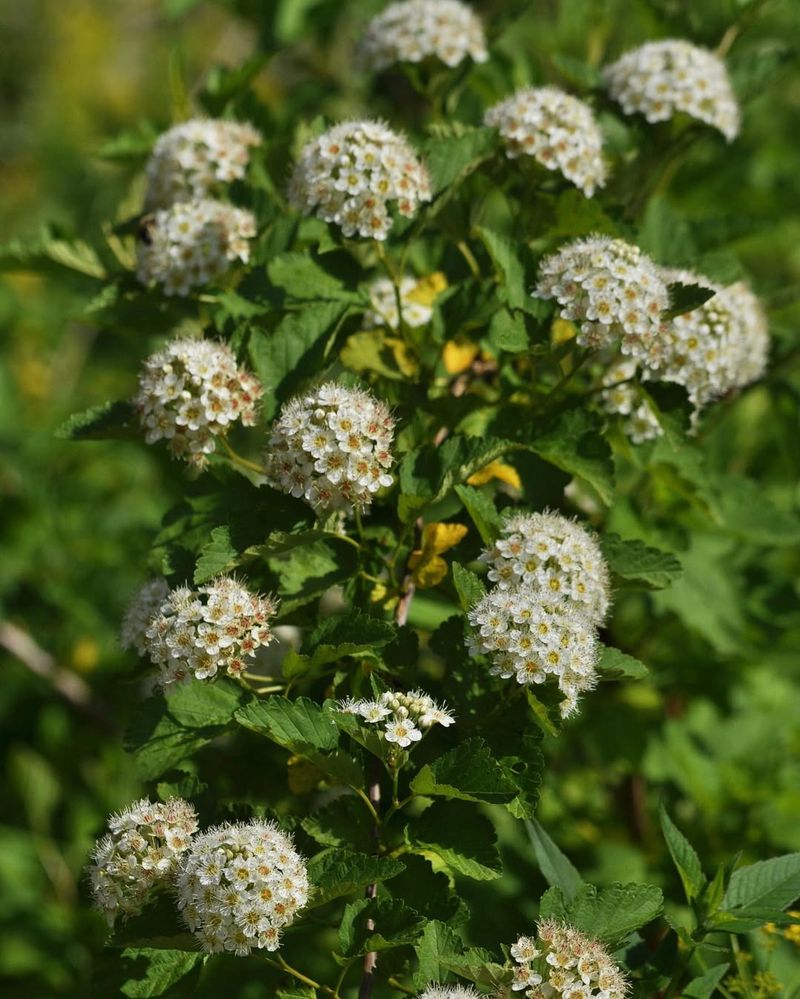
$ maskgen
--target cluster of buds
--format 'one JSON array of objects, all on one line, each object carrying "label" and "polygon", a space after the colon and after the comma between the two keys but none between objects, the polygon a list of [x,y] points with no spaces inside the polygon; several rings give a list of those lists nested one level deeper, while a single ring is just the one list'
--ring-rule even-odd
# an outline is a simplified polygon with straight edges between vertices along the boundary
[{"label": "cluster of buds", "polygon": [[345,700],[338,705],[343,712],[356,716],[366,723],[380,726],[380,733],[386,741],[405,750],[420,741],[425,733],[437,724],[447,728],[455,722],[454,716],[445,706],[441,706],[423,691],[415,690],[407,693],[386,691],[376,700]]},{"label": "cluster of buds", "polygon": [[212,680],[221,670],[231,676],[240,676],[259,648],[266,646],[274,639],[268,623],[276,612],[276,605],[270,598],[253,594],[234,578],[222,576],[196,590],[180,586],[170,592],[152,619],[146,631],[146,645],[151,661],[159,667],[159,682],[165,688],[191,679]]},{"label": "cluster of buds", "polygon": [[315,510],[348,512],[368,506],[377,491],[393,483],[389,470],[393,462],[392,449],[394,421],[387,407],[366,391],[329,383],[286,403],[273,426],[265,460],[267,480],[277,489],[305,499]]},{"label": "cluster of buds", "polygon": [[452,69],[468,57],[477,62],[485,62],[488,57],[484,32],[480,19],[467,5],[457,0],[401,0],[390,4],[370,22],[358,50],[360,64],[373,71],[380,71],[390,66],[405,62],[418,63],[430,58],[439,60]]},{"label": "cluster of buds", "polygon": [[377,121],[363,120],[340,123],[306,145],[295,168],[290,185],[290,200],[296,209],[307,214],[314,212],[321,219],[340,227],[344,235],[384,240],[392,227],[391,206],[403,217],[414,217],[420,203],[431,199],[430,177],[427,170],[405,138]]},{"label": "cluster of buds", "polygon": [[571,242],[542,262],[534,296],[558,302],[560,318],[578,323],[578,343],[595,350],[616,346],[619,341],[623,354],[641,358],[657,349],[657,340],[663,325],[662,313],[668,306],[667,286],[657,266],[637,247],[618,239],[597,236]]},{"label": "cluster of buds", "polygon": [[586,103],[554,87],[524,88],[488,110],[484,119],[486,125],[496,127],[504,141],[508,158],[530,156],[548,170],[557,170],[590,198],[605,183],[606,169],[602,153],[602,134],[591,109]]},{"label": "cluster of buds", "polygon": [[189,295],[193,288],[202,287],[216,280],[228,271],[235,261],[248,262],[250,253],[249,241],[256,235],[255,219],[251,212],[214,199],[202,199],[173,205],[145,217],[141,223],[137,245],[137,278],[144,286],[161,285],[166,295]]},{"label": "cluster of buds", "polygon": [[199,467],[204,465],[208,454],[214,451],[216,438],[227,434],[233,422],[239,420],[246,426],[254,426],[262,387],[257,378],[238,366],[229,347],[221,342],[183,338],[174,340],[147,360],[139,379],[139,390],[134,400],[148,444],[166,438],[173,455]]},{"label": "cluster of buds", "polygon": [[143,799],[110,817],[108,823],[109,832],[96,844],[87,873],[94,902],[111,926],[120,917],[124,919],[139,914],[150,899],[155,889],[169,883],[176,871],[181,857],[188,849],[198,827],[196,813],[189,803],[179,798],[171,798],[164,804]]},{"label": "cluster of buds", "polygon": [[288,836],[280,831],[273,823],[253,820],[247,823],[227,824],[211,829],[196,837],[182,865],[177,878],[178,906],[189,928],[196,936],[205,951],[211,953],[230,952],[243,957],[255,949],[277,950],[280,944],[280,930],[293,921],[298,911],[306,905],[309,897],[309,882],[306,864]]},{"label": "cluster of buds", "polygon": [[559,996],[569,999],[624,999],[630,989],[627,979],[600,942],[569,926],[550,920],[538,922],[535,937],[520,936],[509,952],[515,963],[513,991],[523,991],[528,999],[554,999]]},{"label": "cluster of buds", "polygon": [[740,112],[724,62],[712,52],[683,40],[662,40],[648,43],[628,52],[604,70],[605,83],[613,99],[619,103],[626,114],[642,113],[650,123],[669,120],[680,111],[719,130],[730,143],[738,134],[740,123]]},{"label": "cluster of buds", "polygon": [[169,586],[164,578],[155,578],[148,581],[138,590],[129,603],[122,620],[120,631],[120,642],[123,648],[136,651],[141,656],[147,655],[147,639],[146,634],[151,622],[158,612],[169,593]]},{"label": "cluster of buds", "polygon": [[193,119],[172,127],[158,138],[146,167],[147,189],[145,208],[149,211],[205,197],[221,186],[243,178],[249,161],[251,148],[262,144],[262,135],[250,124],[216,119]]}]

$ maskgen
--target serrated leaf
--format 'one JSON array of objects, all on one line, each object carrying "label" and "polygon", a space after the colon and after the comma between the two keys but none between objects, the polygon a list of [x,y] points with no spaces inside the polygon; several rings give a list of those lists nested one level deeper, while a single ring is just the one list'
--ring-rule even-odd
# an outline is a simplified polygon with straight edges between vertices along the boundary
[{"label": "serrated leaf", "polygon": [[224,726],[233,720],[235,712],[242,704],[246,696],[245,691],[227,678],[222,677],[212,683],[194,682],[178,686],[174,692],[169,694],[166,700],[167,709],[171,717],[188,728],[203,728],[209,726]]},{"label": "serrated leaf", "polygon": [[664,837],[676,868],[681,878],[688,901],[698,898],[708,880],[703,872],[699,857],[688,840],[672,821],[662,802],[660,809],[660,819]]},{"label": "serrated leaf", "polygon": [[319,666],[334,662],[345,656],[355,656],[370,652],[375,653],[388,644],[396,637],[397,629],[392,623],[364,614],[356,609],[346,614],[330,617],[323,620],[309,635],[302,645],[302,653],[309,658],[312,666]]},{"label": "serrated leaf", "polygon": [[202,584],[220,574],[229,572],[239,564],[239,554],[232,545],[229,527],[221,526],[213,529],[211,533],[211,540],[202,548],[198,557],[194,574],[194,584]]},{"label": "serrated leaf", "polygon": [[578,871],[567,857],[563,854],[536,819],[530,819],[525,822],[542,874],[549,884],[560,889],[567,901],[573,900],[584,883]]},{"label": "serrated leaf", "polygon": [[602,85],[602,75],[598,69],[581,60],[565,54],[555,53],[551,57],[552,63],[561,74],[569,83],[586,90],[599,89]]},{"label": "serrated leaf", "polygon": [[700,976],[693,979],[682,991],[683,999],[711,999],[717,986],[721,981],[730,966],[728,962],[714,966]]},{"label": "serrated leaf", "polygon": [[491,497],[487,492],[469,485],[456,485],[454,489],[474,523],[484,543],[488,545],[492,543],[498,535],[503,520],[495,507]]},{"label": "serrated leaf", "polygon": [[488,339],[491,346],[494,351],[504,350],[510,353],[519,353],[528,349],[529,342],[523,314],[519,312],[513,312],[506,308],[497,311],[492,317],[488,332]]},{"label": "serrated leaf", "polygon": [[429,983],[441,982],[447,969],[446,962],[450,959],[459,956],[463,950],[463,944],[457,933],[445,923],[433,919],[427,923],[415,947],[417,962],[417,969],[414,975],[414,983],[420,990]]},{"label": "serrated leaf", "polygon": [[236,712],[236,718],[239,723],[267,737],[290,751],[300,753],[309,748],[321,750],[333,750],[338,746],[339,735],[337,727],[319,704],[303,696],[293,701],[283,697],[273,696],[266,700],[250,703]]},{"label": "serrated leaf", "polygon": [[737,910],[743,914],[749,909],[757,907],[761,909],[782,909],[791,904],[800,897],[800,851],[760,862],[736,870],[732,875],[723,899],[723,907],[729,911]]},{"label": "serrated leaf", "polygon": [[55,268],[62,268],[101,281],[108,277],[106,270],[96,251],[85,241],[62,235],[54,228],[44,228],[39,235],[29,238],[17,238],[0,245],[0,271],[30,270],[37,271],[51,271]]},{"label": "serrated leaf", "polygon": [[122,961],[147,962],[143,978],[130,978],[121,985],[120,990],[123,995],[135,999],[161,996],[199,965],[205,962],[205,955],[198,952],[193,953],[182,950],[159,949],[146,947],[126,947],[121,954]]},{"label": "serrated leaf", "polygon": [[524,269],[516,251],[516,245],[509,239],[485,227],[477,226],[474,233],[480,238],[491,258],[500,281],[500,294],[510,309],[523,309],[527,306],[529,297],[525,285]]},{"label": "serrated leaf", "polygon": [[669,284],[668,289],[670,305],[662,315],[664,319],[670,319],[690,313],[712,298],[716,293],[711,289],[699,285]]},{"label": "serrated leaf", "polygon": [[655,918],[660,914],[663,906],[663,896],[660,889],[652,885],[614,883],[600,891],[593,885],[581,884],[573,898],[569,901],[558,887],[551,888],[542,899],[542,915],[563,920],[577,929],[602,941],[612,949],[617,949],[629,935]]},{"label": "serrated leaf", "polygon": [[343,795],[300,821],[304,831],[322,846],[353,849],[366,853],[374,847],[374,832],[371,819],[362,801],[354,795]]},{"label": "serrated leaf", "polygon": [[380,896],[375,898],[361,899],[346,906],[339,929],[339,949],[342,956],[348,958],[362,955],[372,951],[382,951],[413,944],[420,935],[424,922],[418,913],[404,904],[401,900]]},{"label": "serrated leaf", "polygon": [[133,405],[126,401],[114,401],[101,404],[69,417],[56,431],[55,436],[60,439],[75,440],[134,439],[140,436]]},{"label": "serrated leaf", "polygon": [[310,905],[317,908],[336,898],[348,895],[373,883],[388,880],[400,873],[404,870],[404,864],[399,860],[362,854],[349,850],[341,850],[331,849],[317,855],[309,860],[308,868],[309,876],[314,889]]},{"label": "serrated leaf", "polygon": [[647,666],[635,658],[613,647],[602,646],[597,664],[597,670],[602,680],[638,680],[646,678],[649,674]]},{"label": "serrated leaf", "polygon": [[600,544],[607,563],[612,572],[623,579],[634,581],[653,589],[661,589],[668,586],[681,575],[683,570],[680,562],[675,555],[648,545],[638,539],[624,539],[613,533],[607,533],[600,536]]},{"label": "serrated leaf", "polygon": [[197,726],[188,726],[177,720],[171,713],[169,702],[163,695],[148,698],[138,706],[124,737],[124,744],[134,755],[135,765],[140,776],[146,780],[154,779],[191,756],[223,731],[221,725]]},{"label": "serrated leaf", "polygon": [[466,129],[459,135],[431,137],[423,146],[423,157],[430,173],[433,193],[437,194],[454,186],[475,170],[486,159],[494,152],[498,145],[498,137],[494,129],[479,127]]},{"label": "serrated leaf", "polygon": [[596,491],[605,504],[611,504],[614,497],[614,468],[610,448],[601,435],[601,428],[597,416],[584,409],[573,409],[565,412],[546,430],[532,440],[530,447],[541,458],[568,473],[585,479]]},{"label": "serrated leaf", "polygon": [[284,290],[289,297],[304,300],[359,301],[361,296],[356,292],[346,289],[342,281],[327,271],[307,252],[288,252],[275,257],[267,263],[267,274],[272,284]]},{"label": "serrated leaf", "polygon": [[485,587],[479,577],[472,571],[463,567],[459,563],[453,562],[451,567],[454,585],[462,608],[467,613],[486,593]]},{"label": "serrated leaf", "polygon": [[409,824],[406,835],[414,849],[435,854],[452,872],[476,880],[491,880],[502,876],[502,866],[496,842],[496,834],[491,822],[464,802],[436,802],[418,819]]},{"label": "serrated leaf", "polygon": [[516,797],[519,790],[492,755],[486,743],[479,736],[467,740],[430,764],[426,764],[411,781],[411,790],[420,795],[458,799],[473,802],[508,803]]}]

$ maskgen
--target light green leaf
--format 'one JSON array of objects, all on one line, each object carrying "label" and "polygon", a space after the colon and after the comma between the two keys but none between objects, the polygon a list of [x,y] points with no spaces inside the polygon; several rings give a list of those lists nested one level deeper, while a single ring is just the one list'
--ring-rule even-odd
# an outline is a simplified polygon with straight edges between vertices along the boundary
[{"label": "light green leaf", "polygon": [[145,947],[127,947],[121,953],[122,961],[149,962],[142,978],[134,979],[130,978],[121,985],[120,990],[123,995],[135,999],[162,996],[173,986],[206,960],[206,955],[198,952],[193,952]]},{"label": "light green leaf", "polygon": [[283,697],[273,696],[265,700],[250,703],[236,712],[236,720],[244,726],[263,735],[292,752],[301,753],[306,749],[333,750],[338,746],[339,734],[336,726],[320,705],[308,698],[302,697],[292,701]]},{"label": "light green leaf", "polygon": [[683,999],[710,999],[715,993],[715,989],[725,975],[730,966],[727,962],[714,966],[702,975],[692,980],[682,991]]},{"label": "light green leaf", "polygon": [[649,674],[647,666],[635,658],[615,648],[602,645],[597,667],[601,680],[637,680],[646,678]]},{"label": "light green leaf", "polygon": [[267,274],[272,284],[283,289],[289,297],[302,300],[360,301],[361,297],[358,293],[346,289],[343,282],[329,273],[307,252],[288,252],[273,258],[267,265]]},{"label": "light green leaf", "polygon": [[424,922],[418,913],[404,904],[401,900],[379,896],[375,898],[363,899],[347,904],[339,928],[339,947],[341,955],[348,958],[362,955],[372,951],[382,951],[413,944],[420,935]]},{"label": "light green leaf", "polygon": [[451,566],[453,580],[462,610],[466,612],[478,602],[485,594],[486,590],[480,578],[473,572],[463,567],[459,563],[453,562]]},{"label": "light green leaf", "polygon": [[577,870],[571,862],[558,848],[536,819],[529,819],[525,824],[532,842],[538,863],[544,877],[550,885],[559,888],[568,901],[572,901],[583,886],[583,882]]},{"label": "light green leaf", "polygon": [[529,343],[524,317],[521,312],[512,312],[504,308],[494,313],[489,326],[488,339],[491,346],[494,351],[504,350],[510,353],[519,353],[528,349]]},{"label": "light green leaf", "polygon": [[495,506],[490,494],[486,491],[467,485],[456,485],[454,489],[474,523],[484,543],[488,545],[494,541],[499,533],[502,519]]},{"label": "light green leaf", "polygon": [[211,540],[202,548],[198,557],[194,574],[194,584],[202,584],[220,574],[229,572],[239,564],[239,554],[231,543],[230,529],[224,525],[213,529],[211,533]]},{"label": "light green leaf", "polygon": [[491,258],[500,282],[500,295],[511,309],[524,309],[528,306],[530,297],[526,291],[524,270],[516,251],[515,244],[510,240],[487,228],[479,226],[474,231],[484,244]]},{"label": "light green leaf", "polygon": [[751,908],[770,909],[782,909],[796,901],[800,895],[800,851],[759,862],[736,870],[732,876],[723,900],[723,905],[726,910],[746,910]]},{"label": "light green leaf", "polygon": [[434,136],[423,145],[423,157],[429,170],[434,194],[447,190],[449,192],[456,185],[462,181],[493,153],[498,146],[498,137],[494,129],[479,127],[466,129],[459,135]]},{"label": "light green leaf", "polygon": [[432,920],[426,923],[422,934],[415,947],[418,966],[413,978],[417,988],[422,989],[429,983],[441,981],[447,970],[447,961],[460,955],[463,950],[463,944],[457,933],[447,924],[437,920]]},{"label": "light green leaf", "polygon": [[660,809],[660,819],[663,833],[669,850],[676,868],[681,878],[688,901],[698,898],[708,880],[703,872],[699,857],[688,840],[672,821],[662,802]]}]

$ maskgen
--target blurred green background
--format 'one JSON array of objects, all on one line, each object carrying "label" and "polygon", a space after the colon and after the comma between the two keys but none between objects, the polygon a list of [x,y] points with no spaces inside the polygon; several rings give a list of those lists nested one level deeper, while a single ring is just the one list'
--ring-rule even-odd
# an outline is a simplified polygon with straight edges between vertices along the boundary
[{"label": "blurred green background", "polygon": [[[686,550],[684,578],[658,595],[619,594],[610,638],[652,666],[653,682],[604,690],[557,744],[550,744],[540,820],[591,881],[646,879],[675,887],[654,817],[663,797],[710,867],[741,849],[749,859],[800,849],[800,555],[798,531],[800,296],[800,3],[771,0],[737,41],[730,62],[745,109],[744,134],[729,153],[702,141],[673,181],[672,204],[689,215],[700,249],[720,246],[743,266],[770,309],[774,367],[766,382],[713,414],[700,444],[724,494],[731,493],[737,530],[722,530],[674,485],[691,479],[691,469],[674,469],[651,481],[653,518],[647,533]],[[86,906],[80,871],[107,814],[143,791],[121,743],[127,707],[139,691],[133,662],[117,647],[118,624],[126,601],[144,577],[146,555],[161,517],[180,493],[182,472],[159,451],[129,442],[66,444],[53,434],[70,412],[132,393],[137,367],[161,332],[132,321],[117,329],[95,325],[84,307],[98,291],[95,281],[54,264],[49,268],[7,270],[0,283],[0,319],[4,348],[0,374],[0,622],[0,750],[6,786],[0,800],[0,988],[4,996],[103,995],[90,984],[106,927]],[[118,132],[161,130],[184,112],[218,65],[237,66],[260,51],[283,50],[253,80],[266,119],[282,129],[320,111],[334,117],[364,109],[368,83],[352,71],[351,42],[380,3],[327,0],[248,0],[219,4],[174,0],[0,0],[0,182],[4,240],[33,237],[45,223],[92,240],[110,222],[137,211],[137,172],[98,155]],[[476,3],[490,28],[496,59],[515,84],[559,79],[549,55],[560,52],[595,64],[649,38],[677,35],[714,46],[735,18],[749,19],[749,6],[736,0],[575,0],[518,3]],[[519,914],[531,915],[543,884],[531,870],[530,849],[521,829],[508,818],[500,830],[508,874],[500,881],[469,888],[497,917],[469,928],[476,943],[492,946],[520,931]],[[800,995],[798,948],[789,941],[756,934],[754,941],[786,986],[784,996]],[[608,526],[632,534],[642,527],[630,502],[619,500]],[[474,99],[498,97],[491,66],[474,72]],[[373,104],[389,115],[392,96],[382,92]],[[733,488],[730,476],[748,476],[756,485]]]}]

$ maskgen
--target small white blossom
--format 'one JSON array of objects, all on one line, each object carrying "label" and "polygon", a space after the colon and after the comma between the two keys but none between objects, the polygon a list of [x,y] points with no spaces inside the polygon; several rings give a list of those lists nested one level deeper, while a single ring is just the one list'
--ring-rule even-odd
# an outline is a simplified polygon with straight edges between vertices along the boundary
[{"label": "small white blossom", "polygon": [[564,999],[623,999],[629,993],[629,981],[600,942],[567,925],[550,920],[538,922],[536,937],[522,937],[509,949],[515,963],[513,991],[524,991],[527,999],[554,999],[560,995]]},{"label": "small white blossom", "polygon": [[148,444],[166,438],[173,455],[201,467],[215,447],[215,438],[226,434],[234,422],[239,420],[246,426],[254,426],[262,387],[257,378],[237,365],[232,351],[225,343],[191,338],[175,339],[147,360],[139,379],[139,390],[134,400]]},{"label": "small white blossom", "polygon": [[296,209],[307,214],[314,212],[321,219],[339,226],[344,235],[384,240],[391,229],[390,207],[394,206],[399,214],[409,218],[415,215],[420,203],[431,200],[430,178],[427,170],[405,138],[377,121],[363,120],[340,123],[306,145],[295,168],[290,185],[290,200]]},{"label": "small white blossom", "polygon": [[610,601],[610,588],[608,570],[595,534],[573,520],[556,513],[546,511],[542,513],[512,515],[505,521],[500,536],[491,548],[485,550],[479,558],[491,566],[488,576],[501,589],[510,589],[521,583],[537,587],[554,599],[573,604],[596,625],[603,623]]},{"label": "small white blossom", "polygon": [[148,581],[139,589],[130,602],[123,617],[120,632],[120,641],[123,648],[134,650],[143,656],[147,654],[146,631],[155,615],[159,610],[169,591],[169,586],[164,578],[155,578]]},{"label": "small white blossom", "polygon": [[558,171],[589,197],[606,182],[606,169],[602,153],[602,135],[591,108],[585,102],[554,87],[521,89],[486,112],[485,125],[497,127],[505,143],[507,156],[512,159],[523,155],[532,156],[545,168]]},{"label": "small white blossom", "polygon": [[179,798],[171,798],[165,803],[154,803],[146,799],[139,800],[117,814],[110,816],[108,823],[109,833],[96,843],[92,856],[92,863],[87,870],[90,888],[95,905],[106,917],[111,926],[119,916],[124,919],[139,914],[150,899],[155,889],[170,882],[177,868],[179,858],[189,847],[197,827],[197,817],[192,805]]},{"label": "small white blossom", "polygon": [[147,651],[152,662],[160,668],[159,681],[165,689],[176,683],[187,682],[193,677],[199,680],[211,680],[221,671],[233,676],[240,676],[258,650],[274,640],[268,623],[276,612],[276,604],[268,597],[253,594],[233,577],[221,576],[195,590],[181,586],[171,591],[152,620],[146,632]]},{"label": "small white blossom", "polygon": [[214,119],[193,119],[177,125],[162,134],[156,142],[146,168],[148,186],[145,204],[148,211],[158,208],[166,208],[176,203],[203,198],[220,186],[243,178],[249,161],[251,148],[262,144],[262,135],[250,124]]},{"label": "small white blossom", "polygon": [[[369,291],[372,307],[365,315],[365,325],[371,328],[385,325],[394,331],[399,328],[399,320],[395,287],[388,278],[378,278],[370,284]],[[400,280],[400,294],[403,322],[410,327],[420,327],[430,322],[434,311],[430,305],[418,300],[413,296],[420,283],[414,278],[407,275]]]},{"label": "small white blossom", "polygon": [[188,927],[195,935],[207,953],[230,952],[243,957],[256,949],[277,950],[280,945],[280,930],[294,921],[297,912],[308,903],[309,883],[305,861],[295,848],[292,840],[272,823],[252,819],[249,823],[226,824],[212,829],[196,837],[181,866],[177,880],[178,906]]},{"label": "small white blossom", "polygon": [[603,377],[603,384],[609,386],[600,395],[602,405],[606,412],[622,417],[622,430],[633,443],[637,444],[663,436],[663,430],[647,401],[643,398],[640,388],[633,380],[637,374],[638,366],[636,361],[622,360],[608,368]]},{"label": "small white blossom", "polygon": [[386,691],[376,700],[353,700],[349,698],[339,702],[337,706],[340,711],[358,716],[365,723],[380,726],[380,734],[389,742],[407,748],[422,739],[423,735],[436,724],[446,728],[455,723],[453,714],[422,691],[413,690],[409,692]]},{"label": "small white blossom", "polygon": [[394,429],[394,421],[387,407],[366,391],[328,382],[303,396],[290,400],[282,409],[273,427],[265,458],[267,479],[276,489],[303,498],[317,511],[347,511],[368,506],[377,490],[392,485],[393,479],[389,472],[394,460],[391,451]]},{"label": "small white blossom", "polygon": [[729,142],[737,136],[740,125],[740,110],[724,63],[715,53],[682,40],[663,40],[649,43],[628,52],[604,70],[604,79],[612,98],[620,104],[626,114],[642,113],[650,123],[669,120],[678,112],[682,112],[719,130]]},{"label": "small white blossom", "polygon": [[507,589],[497,587],[490,591],[469,611],[468,618],[473,630],[469,643],[470,655],[488,653],[491,663],[491,674],[514,679],[521,685],[541,684],[554,677],[563,696],[560,708],[563,717],[567,717],[575,712],[579,695],[597,684],[596,662],[600,650],[593,623],[577,605],[553,598],[552,592],[530,584],[522,583]]},{"label": "small white blossom", "polygon": [[471,986],[451,985],[430,985],[419,995],[418,999],[480,999],[479,995]]},{"label": "small white blossom", "polygon": [[560,318],[576,322],[579,328],[578,343],[595,350],[614,346],[620,340],[622,353],[639,359],[652,351],[663,326],[661,314],[668,306],[668,288],[655,264],[636,247],[618,239],[595,236],[569,243],[541,263],[538,283],[534,291],[534,297],[553,299],[558,303]]},{"label": "small white blossom", "polygon": [[468,57],[477,62],[485,62],[488,57],[484,32],[480,19],[467,5],[457,0],[402,0],[390,4],[370,22],[358,50],[359,62],[373,71],[380,71],[395,64],[405,62],[418,63],[430,57],[438,59],[452,69]]},{"label": "small white blossom", "polygon": [[213,282],[227,272],[235,261],[248,262],[250,254],[249,242],[256,234],[255,219],[251,212],[220,201],[204,199],[177,203],[145,217],[141,225],[137,247],[137,278],[145,286],[162,285],[165,295],[189,295],[193,289]]}]

